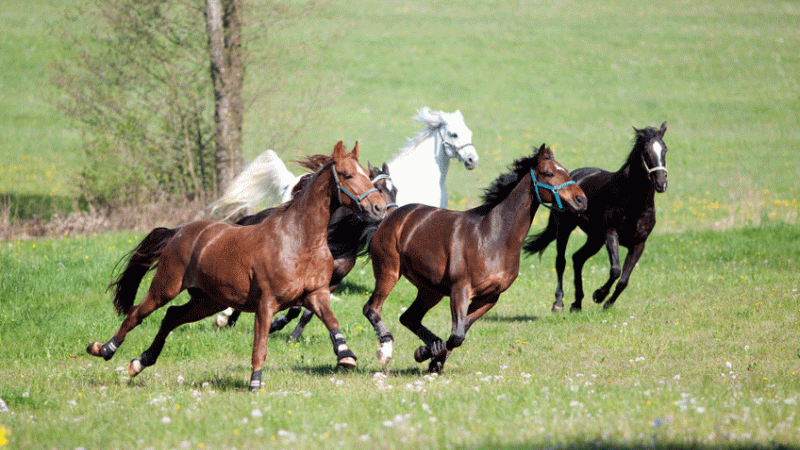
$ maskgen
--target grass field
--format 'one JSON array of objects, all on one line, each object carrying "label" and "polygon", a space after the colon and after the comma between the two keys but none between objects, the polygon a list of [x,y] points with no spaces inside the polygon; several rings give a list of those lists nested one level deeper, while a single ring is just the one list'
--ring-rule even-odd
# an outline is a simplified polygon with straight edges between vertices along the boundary
[{"label": "grass field", "polygon": [[[419,341],[396,320],[415,292],[402,281],[387,302],[383,313],[396,338],[395,356],[385,373],[374,357],[375,334],[360,311],[372,288],[369,266],[357,265],[334,308],[360,364],[354,371],[337,371],[326,330],[317,319],[311,323],[299,344],[284,343],[289,330],[274,334],[269,344],[263,392],[248,393],[253,317],[246,314],[234,330],[213,331],[209,319],[177,329],[170,337],[158,363],[130,381],[126,364],[148,347],[164,311],[157,312],[131,333],[112,362],[86,356],[84,346],[93,340],[107,340],[120,324],[104,289],[114,263],[141,235],[113,234],[70,239],[8,242],[0,246],[0,324],[0,396],[12,411],[0,414],[0,423],[11,448],[399,448],[709,448],[796,447],[800,439],[800,375],[799,306],[800,230],[790,225],[772,224],[724,232],[662,233],[653,237],[628,289],[611,312],[587,303],[582,314],[550,314],[554,281],[552,248],[541,259],[524,257],[520,277],[495,308],[472,328],[464,345],[453,353],[442,375],[433,378],[411,356]],[[597,287],[606,277],[606,258],[598,256],[587,263],[587,287]],[[441,305],[425,322],[443,336],[449,331],[448,307]]]},{"label": "grass field", "polygon": [[[659,222],[629,286],[611,312],[586,303],[582,314],[550,314],[555,279],[552,248],[540,259],[524,258],[519,279],[488,315],[475,325],[439,377],[430,377],[411,357],[418,342],[396,319],[415,291],[402,281],[387,302],[384,315],[396,338],[395,358],[385,373],[375,360],[375,333],[359,312],[372,290],[370,265],[357,265],[334,308],[359,362],[358,370],[336,371],[327,332],[314,320],[299,344],[284,344],[285,331],[270,339],[264,392],[248,394],[253,317],[245,317],[236,329],[215,332],[206,320],[174,331],[157,365],[129,381],[126,363],[149,345],[164,311],[157,312],[130,335],[114,360],[106,362],[84,354],[87,342],[108,339],[119,325],[105,289],[115,262],[144,235],[135,232],[0,242],[0,393],[10,411],[0,413],[0,447],[17,448],[486,448],[800,448],[800,294],[800,243],[797,151],[800,141],[800,5],[769,1],[645,2],[369,2],[336,2],[288,30],[270,36],[272,46],[304,39],[320,44],[314,58],[292,55],[307,76],[292,80],[297,98],[323,80],[335,80],[339,93],[332,105],[321,111],[293,148],[277,149],[284,158],[329,151],[337,140],[360,141],[363,162],[388,160],[419,128],[410,118],[418,107],[462,111],[482,159],[474,172],[452,165],[448,185],[453,209],[476,205],[481,191],[514,159],[546,141],[566,167],[595,166],[616,170],[631,148],[632,128],[668,122],[670,189],[657,197]],[[79,196],[75,181],[83,160],[78,135],[51,105],[56,94],[47,85],[47,67],[56,58],[62,2],[7,0],[0,9],[0,198],[22,218],[72,208]],[[270,147],[269,137],[278,126],[266,102],[254,104],[247,116],[245,150],[249,158]],[[608,266],[602,252],[586,264],[587,292],[604,281]],[[443,335],[449,328],[447,307],[439,306],[426,323]],[[251,91],[270,81],[267,73],[247,72]],[[540,211],[533,228],[540,229],[548,216]]]}]

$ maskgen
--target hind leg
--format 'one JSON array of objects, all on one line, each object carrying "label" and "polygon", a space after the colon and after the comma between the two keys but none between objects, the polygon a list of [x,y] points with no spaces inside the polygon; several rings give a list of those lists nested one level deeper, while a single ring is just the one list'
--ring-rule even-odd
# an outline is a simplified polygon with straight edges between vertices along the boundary
[{"label": "hind leg", "polygon": [[299,306],[294,306],[289,308],[287,312],[281,316],[274,319],[271,324],[270,329],[270,333],[281,330],[300,314],[303,308]]},{"label": "hind leg", "polygon": [[[422,320],[429,310],[439,303],[444,296],[436,291],[421,287],[414,301],[400,317],[400,322],[423,341],[424,345],[417,348],[414,353],[414,357],[417,362],[423,362],[433,357],[437,362],[432,361],[429,370],[439,372],[450,350],[444,341],[422,324]],[[454,330],[456,319],[454,314]]]},{"label": "hind leg", "polygon": [[297,342],[302,334],[307,324],[312,320],[314,316],[313,312],[308,310],[304,310],[295,328],[291,334],[287,339],[287,342]]},{"label": "hind leg", "polygon": [[214,314],[224,309],[224,306],[210,300],[202,293],[194,292],[190,301],[183,305],[169,307],[159,329],[150,347],[137,359],[133,359],[129,365],[128,371],[130,376],[134,377],[143,371],[145,368],[155,364],[164,346],[166,339],[174,329],[184,324],[197,321]]},{"label": "hind leg", "polygon": [[613,284],[621,275],[621,269],[619,257],[619,240],[617,232],[611,229],[607,234],[605,240],[605,245],[608,252],[610,265],[609,278],[605,284],[596,290],[593,294],[593,299],[595,303],[602,303],[608,295]]},{"label": "hind leg", "polygon": [[618,281],[613,294],[604,304],[603,307],[607,309],[613,306],[618,297],[627,286],[632,272],[641,256],[645,247],[645,243],[641,242],[629,250],[623,268],[622,273]]},{"label": "hind leg", "polygon": [[149,289],[141,303],[131,308],[115,335],[105,344],[94,342],[87,347],[87,353],[97,357],[102,357],[106,360],[110,360],[114,355],[129,333],[154,311],[162,307],[175,298],[181,290],[182,271],[179,277],[176,272],[170,271],[166,265],[160,265],[157,270]]}]

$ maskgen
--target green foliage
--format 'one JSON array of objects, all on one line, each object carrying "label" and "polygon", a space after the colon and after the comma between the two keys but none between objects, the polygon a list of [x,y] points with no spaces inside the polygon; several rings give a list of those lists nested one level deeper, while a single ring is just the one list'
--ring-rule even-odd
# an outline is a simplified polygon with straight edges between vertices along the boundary
[{"label": "green foliage", "polygon": [[[213,129],[213,94],[208,68],[205,28],[202,6],[194,2],[177,2],[116,0],[111,2],[87,2],[85,8],[77,8],[72,17],[75,23],[66,42],[63,59],[59,60],[54,81],[66,94],[60,108],[80,123],[85,131],[87,164],[81,173],[81,191],[93,202],[116,206],[147,201],[155,197],[178,194],[199,197],[209,189],[214,189],[213,153],[210,148]],[[92,22],[89,34],[76,23]]]}]

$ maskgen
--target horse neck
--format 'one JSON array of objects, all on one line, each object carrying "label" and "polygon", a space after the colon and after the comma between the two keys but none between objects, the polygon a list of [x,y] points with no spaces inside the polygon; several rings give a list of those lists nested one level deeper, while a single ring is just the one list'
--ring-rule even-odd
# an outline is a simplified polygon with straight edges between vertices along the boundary
[{"label": "horse neck", "polygon": [[299,235],[298,243],[304,246],[308,246],[314,243],[326,242],[328,233],[327,227],[334,210],[338,207],[338,203],[332,200],[336,192],[335,184],[329,167],[317,175],[316,179],[289,203],[287,203],[287,214],[293,214],[292,220],[294,220],[296,225],[294,229]]},{"label": "horse neck", "polygon": [[488,212],[483,220],[483,226],[488,227],[498,241],[498,245],[504,245],[520,251],[531,225],[539,204],[532,194],[532,182],[530,174],[526,174],[505,199]]},{"label": "horse neck", "polygon": [[617,190],[619,195],[629,198],[643,199],[635,203],[645,203],[653,201],[655,190],[651,181],[649,175],[642,165],[636,159],[641,158],[641,154],[637,152],[638,156],[632,156],[615,174],[612,181],[620,186]]},{"label": "horse neck", "polygon": [[444,150],[442,141],[438,134],[438,130],[434,129],[428,133],[427,137],[421,140],[410,148],[406,149],[387,163],[392,178],[398,188],[398,204],[421,203],[439,207],[445,207],[447,203],[446,178],[450,163],[450,159]]}]

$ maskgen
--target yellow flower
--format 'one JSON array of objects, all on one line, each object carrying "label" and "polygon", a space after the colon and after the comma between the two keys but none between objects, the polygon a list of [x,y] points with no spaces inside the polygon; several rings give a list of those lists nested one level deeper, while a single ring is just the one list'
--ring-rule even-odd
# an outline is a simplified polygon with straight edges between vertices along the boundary
[{"label": "yellow flower", "polygon": [[[5,427],[0,427],[0,446],[4,446],[8,444],[9,443],[6,437],[6,431]],[[10,435],[10,430],[9,433]]]}]

